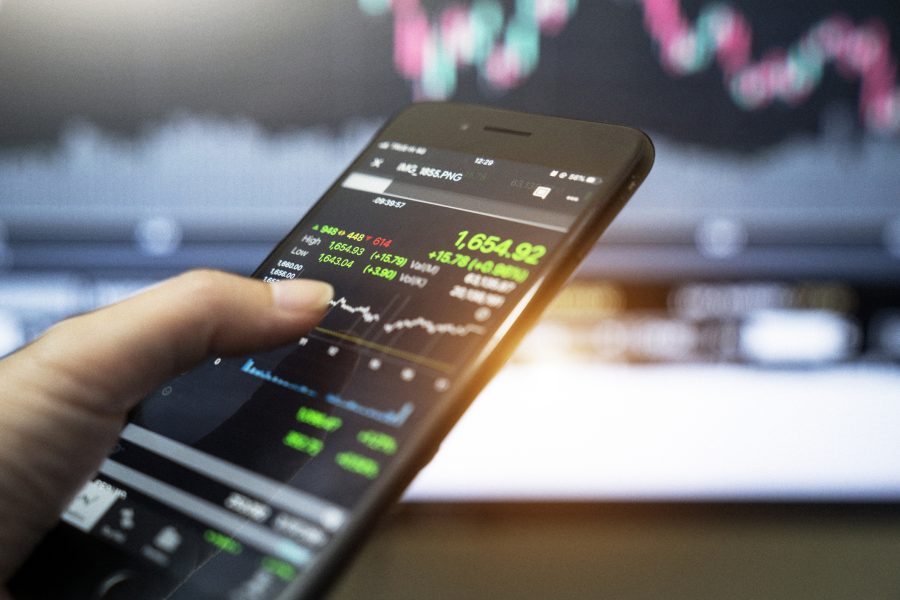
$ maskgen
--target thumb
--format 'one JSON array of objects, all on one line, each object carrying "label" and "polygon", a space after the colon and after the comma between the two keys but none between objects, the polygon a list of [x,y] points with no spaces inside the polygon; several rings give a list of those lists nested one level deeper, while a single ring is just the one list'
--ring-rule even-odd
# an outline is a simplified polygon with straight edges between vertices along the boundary
[{"label": "thumb", "polygon": [[34,378],[44,380],[52,395],[80,404],[92,411],[121,413],[131,408],[135,402],[161,382],[191,367],[211,354],[235,355],[275,346],[299,337],[318,322],[333,295],[331,286],[322,282],[307,280],[284,281],[272,284],[209,270],[190,272],[153,287],[143,293],[112,306],[65,321],[56,326],[24,352],[32,358],[33,368],[43,371]]}]

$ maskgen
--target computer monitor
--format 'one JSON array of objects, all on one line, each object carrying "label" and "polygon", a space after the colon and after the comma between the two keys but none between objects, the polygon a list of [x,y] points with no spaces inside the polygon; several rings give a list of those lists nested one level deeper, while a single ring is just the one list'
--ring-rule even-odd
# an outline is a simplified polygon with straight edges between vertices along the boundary
[{"label": "computer monitor", "polygon": [[604,500],[899,500],[900,491],[900,96],[897,78],[900,18],[895,2],[731,3],[643,0],[625,2],[352,0],[313,3],[146,0],[4,0],[0,10],[0,354],[13,351],[60,318],[110,302],[184,268],[207,266],[248,273],[329,184],[390,114],[413,100],[448,99],[638,126],[649,132],[658,148],[654,171],[505,370],[490,384],[407,494],[409,500],[572,499]]}]

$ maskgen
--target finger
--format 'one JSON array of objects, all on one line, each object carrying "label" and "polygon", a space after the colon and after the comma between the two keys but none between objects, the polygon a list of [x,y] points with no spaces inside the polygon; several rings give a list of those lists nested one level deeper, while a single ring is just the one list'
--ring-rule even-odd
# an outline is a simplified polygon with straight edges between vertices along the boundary
[{"label": "finger", "polygon": [[143,293],[109,307],[65,321],[52,329],[28,349],[37,368],[46,372],[45,380],[56,389],[45,390],[55,397],[84,403],[85,407],[100,412],[124,412],[160,382],[189,368],[210,354],[233,355],[273,347],[298,338],[320,319],[333,294],[331,286],[321,282],[306,280],[285,281],[272,284],[215,271],[193,271],[160,284]]}]

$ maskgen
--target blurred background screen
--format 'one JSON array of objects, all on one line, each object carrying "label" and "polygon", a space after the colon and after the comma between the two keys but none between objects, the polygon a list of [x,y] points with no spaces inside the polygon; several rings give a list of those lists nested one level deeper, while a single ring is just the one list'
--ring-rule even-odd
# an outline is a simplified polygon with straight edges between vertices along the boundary
[{"label": "blurred background screen", "polygon": [[656,168],[504,371],[486,389],[406,495],[409,500],[573,499],[625,500],[900,500],[900,90],[896,76],[900,45],[900,5],[894,0],[788,2],[655,0],[463,0],[243,0],[0,0],[0,356],[28,342],[60,318],[117,300],[152,282],[198,265],[249,273],[338,175],[387,117],[413,100],[450,99],[583,119],[619,122],[646,129],[657,145]]}]

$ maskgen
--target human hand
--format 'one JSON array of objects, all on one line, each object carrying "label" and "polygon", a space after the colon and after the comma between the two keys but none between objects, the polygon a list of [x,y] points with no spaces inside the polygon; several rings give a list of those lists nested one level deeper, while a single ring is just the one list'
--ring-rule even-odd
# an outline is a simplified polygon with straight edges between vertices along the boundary
[{"label": "human hand", "polygon": [[0,581],[6,582],[42,536],[57,521],[66,504],[109,454],[123,425],[127,412],[153,388],[211,355],[238,355],[283,344],[298,338],[320,319],[334,292],[328,284],[305,280],[285,281],[273,284],[213,271],[193,271],[164,282],[118,304],[63,321],[53,327],[32,344],[0,361]]}]

